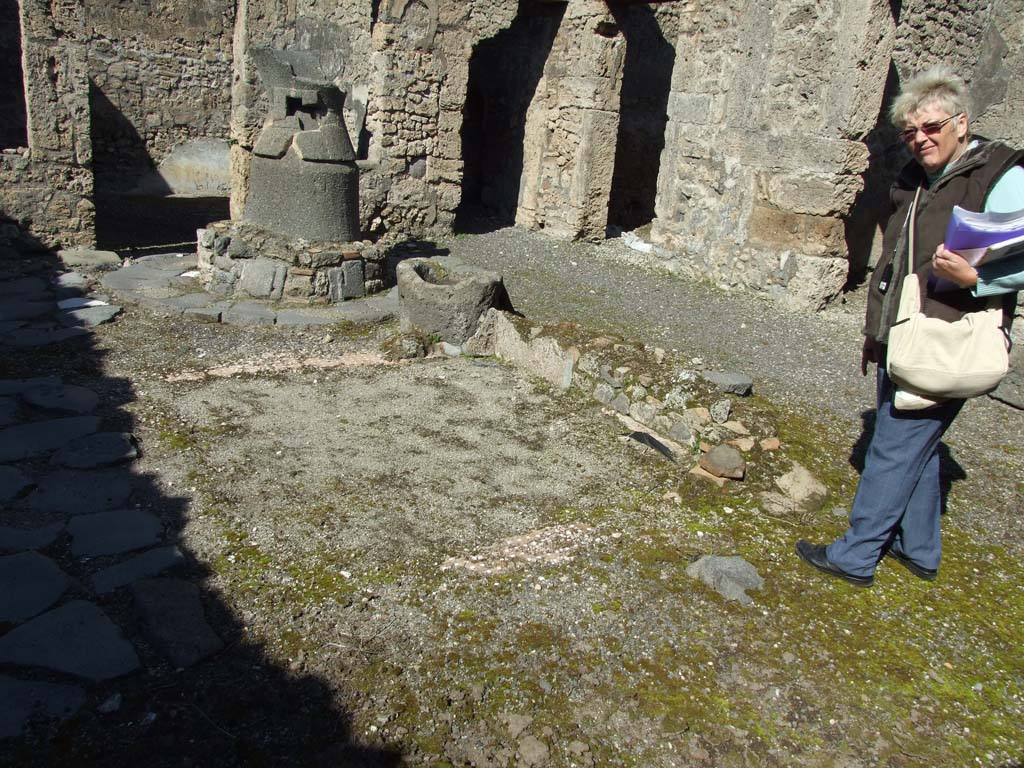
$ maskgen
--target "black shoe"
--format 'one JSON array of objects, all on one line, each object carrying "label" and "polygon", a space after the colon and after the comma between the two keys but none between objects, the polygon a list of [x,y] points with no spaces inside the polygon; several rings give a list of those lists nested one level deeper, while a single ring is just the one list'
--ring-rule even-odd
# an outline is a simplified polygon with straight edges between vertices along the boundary
[{"label": "black shoe", "polygon": [[874,576],[857,576],[846,572],[831,563],[826,557],[826,545],[813,544],[804,540],[798,540],[796,544],[797,554],[810,565],[827,574],[838,577],[854,585],[867,588],[873,584]]},{"label": "black shoe", "polygon": [[910,571],[914,575],[923,580],[931,582],[936,580],[937,574],[937,569],[933,569],[925,568],[919,565],[902,553],[891,549],[886,552],[886,556],[890,557],[900,563]]}]

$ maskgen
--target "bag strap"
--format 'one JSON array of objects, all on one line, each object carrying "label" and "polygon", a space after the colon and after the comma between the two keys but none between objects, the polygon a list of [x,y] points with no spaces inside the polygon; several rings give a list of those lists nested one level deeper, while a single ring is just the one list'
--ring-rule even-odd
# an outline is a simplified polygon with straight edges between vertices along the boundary
[{"label": "bag strap", "polygon": [[922,186],[918,185],[917,189],[908,214],[908,219],[906,223],[908,230],[908,263],[906,275],[910,275],[914,273],[914,264],[913,264],[915,245],[916,210],[921,192]]}]

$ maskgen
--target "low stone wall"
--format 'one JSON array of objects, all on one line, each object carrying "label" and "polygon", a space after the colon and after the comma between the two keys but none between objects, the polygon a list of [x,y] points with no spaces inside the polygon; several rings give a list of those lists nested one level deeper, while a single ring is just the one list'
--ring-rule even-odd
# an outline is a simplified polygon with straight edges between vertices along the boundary
[{"label": "low stone wall", "polygon": [[247,296],[254,298],[315,304],[334,303],[381,291],[391,283],[386,267],[387,252],[368,243],[311,243],[301,240],[283,238],[251,225],[224,221],[198,231],[198,264],[201,282],[207,291],[227,297]]}]

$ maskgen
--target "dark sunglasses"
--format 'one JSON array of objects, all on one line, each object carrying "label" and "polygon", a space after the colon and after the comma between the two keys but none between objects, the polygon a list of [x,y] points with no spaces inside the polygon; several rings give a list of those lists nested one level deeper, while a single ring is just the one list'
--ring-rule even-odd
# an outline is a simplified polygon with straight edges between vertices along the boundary
[{"label": "dark sunglasses", "polygon": [[900,134],[903,141],[909,143],[915,140],[916,136],[919,131],[930,137],[938,134],[948,122],[956,118],[963,113],[957,113],[940,121],[927,123],[920,126],[903,130]]}]

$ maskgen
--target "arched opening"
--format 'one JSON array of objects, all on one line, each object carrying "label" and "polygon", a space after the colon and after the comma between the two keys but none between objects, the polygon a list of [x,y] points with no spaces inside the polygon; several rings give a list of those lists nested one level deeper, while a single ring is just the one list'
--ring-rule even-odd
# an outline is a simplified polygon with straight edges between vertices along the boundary
[{"label": "arched opening", "polygon": [[458,231],[493,229],[514,224],[523,167],[523,147],[527,110],[534,95],[565,10],[565,4],[525,0],[520,0],[517,15],[511,26],[477,45],[470,59],[469,80],[460,136],[464,163],[461,201],[453,227]]}]

